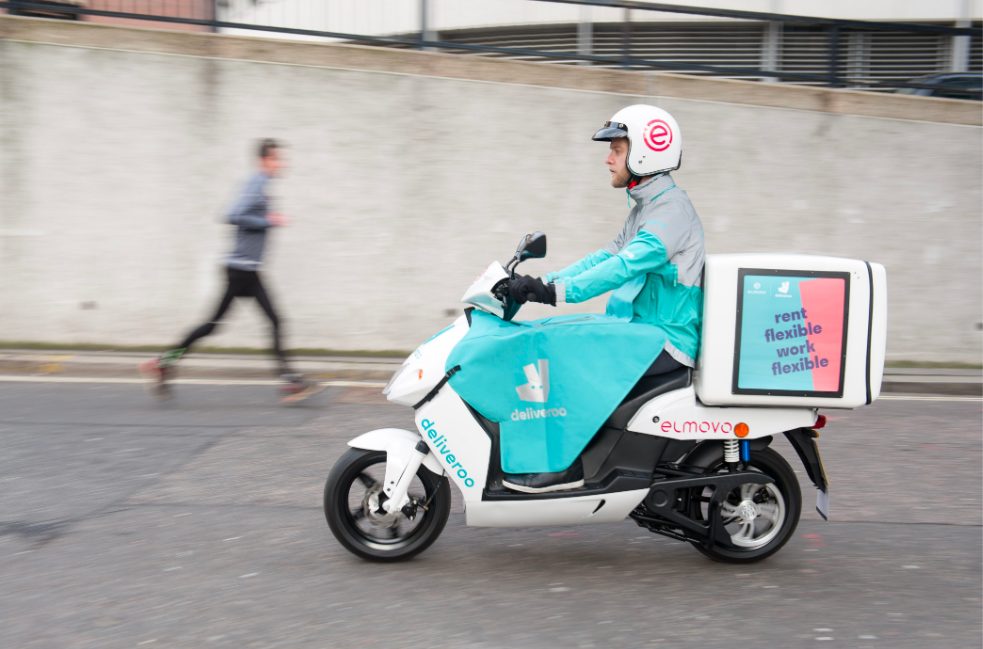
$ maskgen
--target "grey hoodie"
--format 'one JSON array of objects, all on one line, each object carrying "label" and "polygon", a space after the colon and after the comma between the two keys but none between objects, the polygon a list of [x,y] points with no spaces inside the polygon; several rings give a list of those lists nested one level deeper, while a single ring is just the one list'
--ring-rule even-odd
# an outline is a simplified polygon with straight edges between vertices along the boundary
[{"label": "grey hoodie", "polygon": [[265,218],[269,211],[268,198],[265,192],[266,185],[272,178],[260,170],[247,181],[238,200],[227,215],[228,222],[238,227],[235,248],[227,259],[227,267],[241,270],[256,271],[260,267],[266,240],[267,230],[272,224]]}]

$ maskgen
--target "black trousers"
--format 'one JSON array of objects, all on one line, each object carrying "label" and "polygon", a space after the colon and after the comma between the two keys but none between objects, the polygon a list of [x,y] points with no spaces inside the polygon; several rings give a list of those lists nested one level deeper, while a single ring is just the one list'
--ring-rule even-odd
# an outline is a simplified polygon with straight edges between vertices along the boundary
[{"label": "black trousers", "polygon": [[643,376],[651,376],[670,372],[684,366],[670,355],[667,351],[660,352],[660,354],[645,373]]},{"label": "black trousers", "polygon": [[267,293],[262,283],[258,272],[227,268],[228,284],[217,310],[211,320],[192,331],[180,345],[178,349],[187,350],[198,340],[213,333],[219,323],[230,307],[234,298],[255,298],[257,302],[271,322],[272,328],[273,347],[281,369],[281,373],[289,373],[289,367],[281,345],[279,320]]}]

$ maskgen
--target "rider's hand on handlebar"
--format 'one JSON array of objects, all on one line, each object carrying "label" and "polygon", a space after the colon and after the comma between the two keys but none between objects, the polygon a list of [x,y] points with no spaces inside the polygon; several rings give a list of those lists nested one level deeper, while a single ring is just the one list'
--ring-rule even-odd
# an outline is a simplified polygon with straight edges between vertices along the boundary
[{"label": "rider's hand on handlebar", "polygon": [[552,283],[546,284],[540,279],[529,276],[524,276],[520,275],[509,282],[509,292],[514,301],[519,304],[523,304],[528,301],[535,302],[539,302],[556,306],[555,289]]}]

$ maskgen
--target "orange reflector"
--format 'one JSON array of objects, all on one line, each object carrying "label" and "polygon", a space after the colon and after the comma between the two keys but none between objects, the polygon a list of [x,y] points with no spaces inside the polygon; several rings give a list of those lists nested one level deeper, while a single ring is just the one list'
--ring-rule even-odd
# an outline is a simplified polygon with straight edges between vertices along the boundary
[{"label": "orange reflector", "polygon": [[423,375],[423,371],[421,368],[418,372],[418,381],[420,378],[421,380]]},{"label": "orange reflector", "polygon": [[745,423],[738,423],[734,428],[734,432],[737,437],[741,438],[746,437],[749,433],[749,426]]}]

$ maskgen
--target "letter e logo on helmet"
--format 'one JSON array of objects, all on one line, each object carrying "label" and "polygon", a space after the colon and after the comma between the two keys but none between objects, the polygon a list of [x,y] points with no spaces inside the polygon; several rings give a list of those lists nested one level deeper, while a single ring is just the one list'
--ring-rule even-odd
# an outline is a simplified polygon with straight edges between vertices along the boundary
[{"label": "letter e logo on helmet", "polygon": [[625,161],[629,171],[639,177],[676,170],[680,167],[682,148],[682,133],[676,120],[665,110],[654,106],[643,104],[637,104],[620,109],[592,138],[597,141],[612,141],[618,138],[628,138],[629,146]]},{"label": "letter e logo on helmet", "polygon": [[646,127],[644,133],[644,140],[647,146],[654,151],[659,152],[666,150],[671,145],[673,137],[672,129],[666,121],[660,119],[656,119],[649,122]]}]

